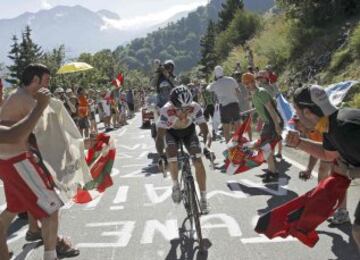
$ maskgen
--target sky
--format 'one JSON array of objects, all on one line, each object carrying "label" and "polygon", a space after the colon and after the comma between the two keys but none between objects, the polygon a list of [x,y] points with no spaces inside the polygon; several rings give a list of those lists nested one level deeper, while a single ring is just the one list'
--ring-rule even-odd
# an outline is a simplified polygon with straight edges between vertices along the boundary
[{"label": "sky", "polygon": [[158,16],[158,20],[168,12],[176,13],[178,12],[191,10],[200,5],[205,5],[209,0],[0,0],[0,19],[7,18],[13,18],[25,12],[35,12],[44,9],[48,9],[57,5],[65,5],[70,6],[77,5],[81,5],[91,10],[96,11],[103,9],[115,12],[123,19],[126,19],[129,23],[133,19],[141,20],[146,23],[147,19],[154,20]]}]

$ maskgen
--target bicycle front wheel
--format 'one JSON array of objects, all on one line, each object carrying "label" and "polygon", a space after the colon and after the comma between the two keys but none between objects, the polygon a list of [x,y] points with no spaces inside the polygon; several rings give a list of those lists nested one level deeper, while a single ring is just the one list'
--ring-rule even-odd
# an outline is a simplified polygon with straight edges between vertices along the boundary
[{"label": "bicycle front wheel", "polygon": [[190,190],[189,194],[190,200],[191,215],[195,228],[197,236],[200,246],[201,249],[202,247],[202,241],[203,241],[201,228],[200,221],[200,215],[201,215],[200,211],[199,202],[197,197],[195,188],[194,181],[190,181],[192,182],[189,182]]}]

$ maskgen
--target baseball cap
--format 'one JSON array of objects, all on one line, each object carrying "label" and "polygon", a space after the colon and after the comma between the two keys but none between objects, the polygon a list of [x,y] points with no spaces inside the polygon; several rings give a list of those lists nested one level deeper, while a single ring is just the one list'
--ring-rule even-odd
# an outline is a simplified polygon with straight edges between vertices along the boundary
[{"label": "baseball cap", "polygon": [[224,76],[224,72],[222,67],[218,65],[219,66],[216,66],[214,70],[215,76],[217,78],[223,77]]},{"label": "baseball cap", "polygon": [[331,102],[328,95],[325,90],[325,89],[318,85],[311,85],[309,86],[305,86],[297,89],[294,94],[294,102],[297,104],[307,106],[311,106],[315,105],[319,107],[325,116],[328,116],[332,114],[338,110]]}]

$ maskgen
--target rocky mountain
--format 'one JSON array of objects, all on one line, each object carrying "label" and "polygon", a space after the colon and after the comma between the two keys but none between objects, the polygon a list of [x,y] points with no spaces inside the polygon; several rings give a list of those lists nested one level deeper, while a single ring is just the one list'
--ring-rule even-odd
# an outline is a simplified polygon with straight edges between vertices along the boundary
[{"label": "rocky mountain", "polygon": [[75,57],[84,52],[94,52],[103,49],[108,48],[112,49],[133,39],[144,35],[182,17],[187,15],[187,12],[182,12],[173,16],[167,21],[157,25],[149,25],[144,27],[119,29],[116,25],[121,19],[118,14],[112,12],[107,10],[102,10],[95,12],[78,5],[76,6],[57,6],[48,10],[44,10],[34,13],[25,13],[15,18],[9,19],[0,19],[0,61],[7,62],[6,56],[10,48],[12,35],[16,35],[21,39],[21,34],[26,25],[30,25],[32,32],[32,39],[46,51],[64,44],[66,48],[67,57]]}]

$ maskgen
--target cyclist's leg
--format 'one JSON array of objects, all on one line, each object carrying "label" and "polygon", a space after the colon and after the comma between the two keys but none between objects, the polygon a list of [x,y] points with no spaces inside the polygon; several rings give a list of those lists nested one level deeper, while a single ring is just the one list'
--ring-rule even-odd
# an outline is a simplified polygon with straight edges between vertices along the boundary
[{"label": "cyclist's leg", "polygon": [[197,136],[194,128],[184,139],[184,143],[187,149],[191,156],[193,164],[195,168],[196,179],[198,183],[200,192],[200,203],[201,211],[205,213],[208,213],[208,208],[206,194],[206,173],[204,165],[201,156],[201,148],[199,140]]},{"label": "cyclist's leg", "polygon": [[0,259],[8,260],[9,259],[9,255],[8,248],[6,242],[6,233],[2,223],[0,219]]},{"label": "cyclist's leg", "polygon": [[358,247],[359,252],[360,254],[360,200],[355,211],[355,219],[352,230],[353,237]]},{"label": "cyclist's leg", "polygon": [[180,203],[181,199],[180,184],[179,186],[178,176],[178,172],[177,151],[177,138],[167,131],[166,136],[166,151],[169,169],[173,183],[172,194],[172,198],[175,203]]}]

